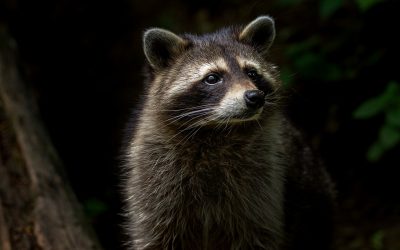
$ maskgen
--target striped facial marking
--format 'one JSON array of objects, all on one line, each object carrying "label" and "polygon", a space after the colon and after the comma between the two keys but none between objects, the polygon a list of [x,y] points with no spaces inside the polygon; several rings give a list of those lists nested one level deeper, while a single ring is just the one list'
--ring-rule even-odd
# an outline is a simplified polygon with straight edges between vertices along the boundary
[{"label": "striped facial marking", "polygon": [[253,60],[245,58],[238,56],[236,56],[236,59],[239,65],[242,69],[247,69],[251,68],[254,69],[261,75],[269,82],[276,87],[278,87],[274,78],[269,72],[261,67],[260,64]]},{"label": "striped facial marking", "polygon": [[183,74],[179,77],[175,81],[173,86],[167,91],[167,96],[170,97],[177,95],[189,90],[192,86],[194,84],[200,81],[208,74],[212,72],[229,72],[228,66],[225,60],[221,57],[213,61],[200,64],[196,64],[192,66],[188,67],[182,67],[186,74]]}]

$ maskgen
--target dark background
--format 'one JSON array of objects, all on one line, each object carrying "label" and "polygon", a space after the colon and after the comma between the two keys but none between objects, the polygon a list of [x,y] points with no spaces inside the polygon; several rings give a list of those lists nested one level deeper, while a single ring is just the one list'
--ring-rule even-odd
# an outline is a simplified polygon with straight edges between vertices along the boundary
[{"label": "dark background", "polygon": [[400,249],[400,159],[400,124],[399,47],[400,1],[370,0],[286,0],[264,1],[227,0],[218,2],[207,0],[201,2],[110,0],[106,1],[76,0],[33,1],[29,0],[0,0],[0,29],[6,29],[14,37],[19,50],[23,78],[34,89],[45,124],[63,161],[73,187],[100,239],[106,249],[122,249],[123,238],[120,227],[121,202],[119,182],[119,155],[124,127],[142,89],[142,68],[144,61],[140,36],[146,28],[157,26],[180,32],[203,33],[231,24],[245,24],[261,14],[268,14],[274,17],[277,25],[277,38],[271,52],[271,60],[279,65],[285,86],[290,88],[291,97],[288,101],[287,110],[294,122],[305,134],[315,149],[320,153],[337,185],[338,195],[338,208],[336,219],[335,249],[356,249],[391,250]]}]

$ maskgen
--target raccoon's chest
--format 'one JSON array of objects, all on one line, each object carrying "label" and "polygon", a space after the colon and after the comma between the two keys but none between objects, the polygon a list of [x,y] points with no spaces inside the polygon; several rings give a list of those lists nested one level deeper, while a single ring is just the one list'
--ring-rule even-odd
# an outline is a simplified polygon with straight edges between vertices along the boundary
[{"label": "raccoon's chest", "polygon": [[239,150],[237,144],[218,148],[202,147],[198,147],[196,152],[186,152],[185,156],[181,155],[176,167],[183,169],[185,179],[182,183],[187,192],[195,198],[205,201],[221,203],[222,202],[233,202],[239,197],[241,192],[251,191],[253,184],[262,176],[266,176],[268,173],[265,160],[261,157],[248,155],[252,153],[243,150]]}]

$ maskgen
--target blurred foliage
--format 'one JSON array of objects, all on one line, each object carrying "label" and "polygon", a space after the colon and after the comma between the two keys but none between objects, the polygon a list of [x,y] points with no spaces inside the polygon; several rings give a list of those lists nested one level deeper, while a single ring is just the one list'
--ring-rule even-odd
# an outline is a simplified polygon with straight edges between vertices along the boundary
[{"label": "blurred foliage", "polygon": [[329,17],[342,6],[343,2],[343,0],[320,0],[320,9],[319,7],[320,16],[324,19],[328,18]]},{"label": "blurred foliage", "polygon": [[[283,73],[286,74],[291,71],[297,72],[301,72],[302,76],[314,80],[319,80],[336,81],[341,79],[343,70],[341,70],[337,64],[328,61],[324,52],[319,53],[315,52],[316,48],[319,44],[320,41],[317,36],[314,36],[304,42],[289,46],[286,52],[286,56],[292,60],[293,68],[295,69],[289,70],[283,67]],[[290,78],[283,74],[283,81],[289,80]],[[286,84],[290,84],[290,82],[286,82]]]},{"label": "blurred foliage", "polygon": [[372,7],[376,4],[382,1],[383,0],[356,0],[356,2],[358,6],[362,11],[366,11]]},{"label": "blurred foliage", "polygon": [[372,235],[371,240],[371,244],[374,250],[383,250],[383,246],[384,232],[383,230],[378,230]]},{"label": "blurred foliage", "polygon": [[[356,72],[357,68],[351,67],[346,67],[347,65],[332,60],[339,49],[353,43],[351,34],[355,31],[345,26],[346,29],[339,30],[335,30],[336,37],[328,36],[329,40],[326,40],[326,34],[321,33],[317,33],[302,42],[288,44],[285,55],[292,63],[282,68],[282,75],[283,81],[286,85],[290,85],[293,81],[291,75],[301,72],[304,77],[313,80],[320,80],[324,82],[341,81],[351,78],[355,79],[360,72]],[[323,23],[329,21],[333,22],[333,15],[337,12],[341,11],[345,12],[352,7],[351,1],[335,0],[319,0],[319,21]],[[356,0],[355,3],[363,13],[384,0]],[[303,0],[279,0],[278,4],[287,7],[299,7],[307,1]],[[381,55],[378,51],[374,51],[366,60],[361,62],[361,64],[372,64],[377,63]],[[356,49],[354,48],[353,54],[346,55],[348,60],[358,56],[357,54],[364,49],[361,42]],[[287,36],[292,36],[297,35],[294,31],[289,30]],[[358,25],[362,25],[360,18],[360,23],[353,22]],[[354,65],[354,61],[348,63]],[[282,33],[286,31],[279,31]]]},{"label": "blurred foliage", "polygon": [[368,160],[375,162],[379,160],[385,152],[399,144],[400,140],[400,85],[396,82],[393,81],[388,83],[387,87],[383,93],[375,97],[369,99],[363,103],[355,111],[353,116],[357,119],[369,119],[378,115],[385,115],[384,123],[380,129],[378,138],[370,147],[367,154]]},{"label": "blurred foliage", "polygon": [[[299,81],[292,76],[301,75],[300,81],[309,82],[319,82],[323,84],[338,84],[342,82],[360,81],[368,68],[372,68],[382,64],[381,60],[387,51],[378,45],[361,39],[356,42],[355,37],[363,34],[363,29],[366,28],[363,16],[379,9],[379,5],[388,1],[380,0],[356,0],[352,1],[332,0],[318,0],[318,21],[326,25],[326,29],[332,28],[334,32],[321,33],[319,31],[302,41],[291,42],[291,36],[297,36],[296,32],[292,30],[282,31],[287,33],[285,39],[289,42],[284,52],[287,62],[281,71],[282,80],[285,86],[291,86],[295,81],[297,85]],[[376,116],[385,115],[385,119],[379,129],[378,138],[368,149],[366,153],[367,159],[371,162],[376,162],[380,160],[385,152],[399,145],[400,139],[400,87],[396,81],[388,81],[384,92],[378,96],[362,100],[364,102],[354,111],[353,118],[367,120]],[[307,0],[283,0],[279,2],[281,6],[300,8]],[[341,18],[346,12],[360,15],[359,21],[351,20],[352,25],[348,25],[349,20]],[[344,54],[344,48],[353,48],[347,50]]]}]

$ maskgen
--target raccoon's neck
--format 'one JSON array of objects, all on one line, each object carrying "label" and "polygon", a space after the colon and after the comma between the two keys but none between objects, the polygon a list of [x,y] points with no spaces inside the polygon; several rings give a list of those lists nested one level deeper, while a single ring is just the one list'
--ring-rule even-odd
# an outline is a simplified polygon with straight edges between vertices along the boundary
[{"label": "raccoon's neck", "polygon": [[253,143],[254,141],[263,137],[263,132],[261,126],[255,123],[247,123],[249,124],[233,125],[224,125],[220,127],[214,127],[180,128],[179,125],[175,126],[163,127],[165,128],[160,127],[155,129],[157,136],[156,136],[158,143],[162,144],[169,149],[173,148],[178,151],[205,150],[215,151],[233,147],[241,147],[243,150],[248,145]]}]

